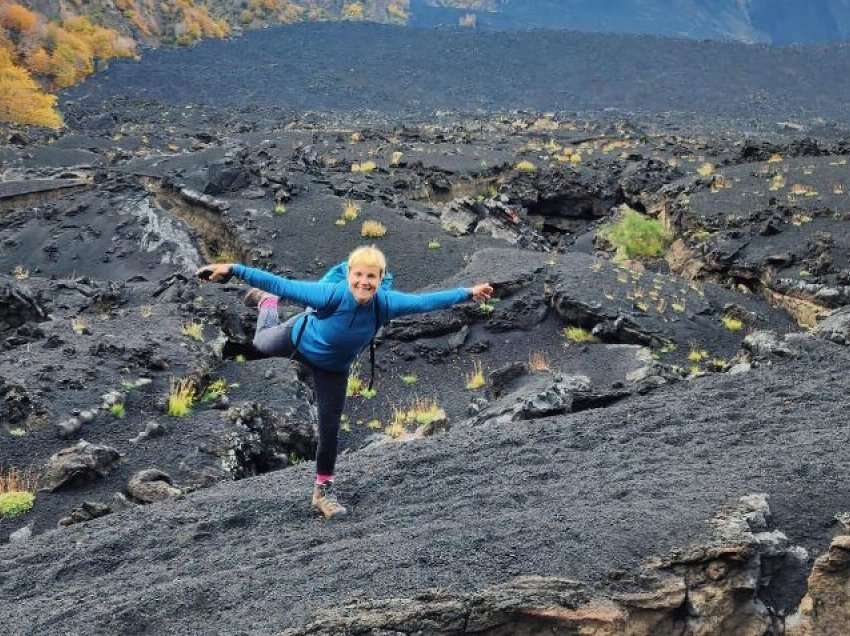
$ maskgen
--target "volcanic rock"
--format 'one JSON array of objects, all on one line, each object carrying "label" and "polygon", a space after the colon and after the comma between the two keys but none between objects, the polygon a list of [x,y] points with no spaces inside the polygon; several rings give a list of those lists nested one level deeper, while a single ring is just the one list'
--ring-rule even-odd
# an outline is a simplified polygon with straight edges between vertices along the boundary
[{"label": "volcanic rock", "polygon": [[838,344],[845,345],[850,344],[850,307],[846,307],[833,312],[826,318],[816,326],[813,332],[817,336]]},{"label": "volcanic rock", "polygon": [[220,195],[241,190],[247,187],[250,183],[250,175],[242,166],[232,165],[226,161],[219,161],[211,164],[208,168],[208,180],[203,192],[208,195]]},{"label": "volcanic rock", "polygon": [[28,322],[39,322],[47,320],[47,311],[38,297],[25,287],[17,282],[14,278],[0,274],[0,334],[20,326]]},{"label": "volcanic rock", "polygon": [[130,479],[127,488],[128,494],[134,501],[145,504],[153,503],[159,501],[180,496],[183,490],[174,486],[171,477],[167,474],[157,469],[147,469],[136,473]]},{"label": "volcanic rock", "polygon": [[107,475],[114,464],[120,459],[121,455],[113,448],[107,446],[91,444],[82,439],[74,446],[63,449],[51,456],[47,463],[42,482],[46,490],[55,491],[64,487],[74,487]]},{"label": "volcanic rock", "polygon": [[59,527],[67,527],[75,524],[84,522],[111,514],[112,510],[110,506],[96,502],[91,502],[87,501],[71,510],[69,515],[60,519],[58,523]]},{"label": "volcanic rock", "polygon": [[786,624],[786,635],[791,636],[839,636],[845,633],[850,622],[850,588],[847,583],[850,579],[850,535],[841,535],[833,539],[826,554],[817,558],[808,581],[808,590],[801,602],[797,614],[789,618]]}]

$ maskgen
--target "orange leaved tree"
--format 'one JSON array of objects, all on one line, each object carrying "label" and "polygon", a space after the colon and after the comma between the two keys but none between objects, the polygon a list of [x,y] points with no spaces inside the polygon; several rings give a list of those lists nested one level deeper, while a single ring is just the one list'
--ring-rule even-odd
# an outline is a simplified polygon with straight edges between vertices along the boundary
[{"label": "orange leaved tree", "polygon": [[38,84],[32,78],[27,70],[14,64],[10,52],[4,48],[0,48],[0,121],[5,122],[27,124],[55,128],[62,127],[62,119],[55,107],[56,97],[43,92]]}]

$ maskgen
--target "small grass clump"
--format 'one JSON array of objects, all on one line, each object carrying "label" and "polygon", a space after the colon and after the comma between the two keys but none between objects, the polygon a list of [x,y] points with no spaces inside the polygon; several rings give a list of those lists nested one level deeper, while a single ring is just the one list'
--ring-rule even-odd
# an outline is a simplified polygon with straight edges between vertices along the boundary
[{"label": "small grass clump", "polygon": [[277,203],[279,204],[276,204],[273,210],[275,215],[281,216],[286,214],[287,210],[286,206],[282,203]]},{"label": "small grass clump", "polygon": [[520,172],[531,173],[536,172],[537,168],[531,161],[526,160],[522,160],[515,165],[515,169]]},{"label": "small grass clump", "polygon": [[743,329],[744,325],[743,321],[739,319],[732,316],[727,315],[722,317],[721,320],[723,327],[732,332],[737,332]]},{"label": "small grass clump", "polygon": [[109,410],[111,415],[117,419],[122,419],[125,417],[126,413],[125,405],[121,402],[116,402],[110,406]]},{"label": "small grass clump", "polygon": [[473,371],[466,374],[466,388],[469,390],[478,390],[486,385],[486,381],[484,377],[483,368],[480,361],[475,361],[473,365]]},{"label": "small grass clump", "polygon": [[0,471],[0,518],[14,518],[24,514],[31,510],[34,504],[38,478],[33,471],[23,471],[13,468]]},{"label": "small grass clump", "polygon": [[551,366],[547,357],[542,351],[537,351],[529,354],[528,367],[531,372],[544,372],[551,371]]},{"label": "small grass clump", "polygon": [[141,318],[147,319],[151,317],[153,313],[153,309],[151,305],[142,305],[139,309]]},{"label": "small grass clump", "polygon": [[201,402],[204,403],[215,401],[225,395],[227,389],[227,385],[226,381],[222,379],[218,379],[208,384],[201,397]]},{"label": "small grass clump", "polygon": [[392,153],[390,163],[390,165],[394,167],[399,166],[402,161],[403,157],[403,152],[397,151]]},{"label": "small grass clump", "polygon": [[351,172],[367,173],[371,173],[377,168],[377,164],[373,161],[369,160],[361,163],[353,163],[351,167]]},{"label": "small grass clump", "polygon": [[359,214],[361,209],[359,205],[352,200],[345,200],[343,207],[343,211],[341,217],[344,221],[348,222],[356,220]]},{"label": "small grass clump", "polygon": [[593,343],[598,342],[598,339],[588,330],[578,326],[567,326],[563,331],[565,338],[571,342],[580,344],[587,343]]},{"label": "small grass clump", "polygon": [[368,220],[363,222],[361,230],[361,236],[367,238],[379,238],[384,236],[387,231],[386,227],[380,222],[372,220]]},{"label": "small grass clump", "polygon": [[714,172],[715,168],[713,164],[709,162],[703,162],[697,169],[697,173],[702,177],[707,177],[711,176]]},{"label": "small grass clump", "polygon": [[427,245],[428,249],[433,250],[440,249],[441,245],[439,241],[435,239],[433,239],[429,241]]},{"label": "small grass clump", "polygon": [[78,335],[82,335],[89,334],[90,330],[88,325],[84,319],[79,317],[77,317],[71,320],[71,326],[73,331]]},{"label": "small grass clump", "polygon": [[349,397],[360,396],[365,387],[365,384],[358,374],[358,368],[356,365],[352,367],[347,381],[346,396]]},{"label": "small grass clump", "polygon": [[190,379],[172,380],[167,402],[167,415],[174,417],[182,417],[188,415],[194,405],[196,394],[193,382]]},{"label": "small grass clump", "polygon": [[658,350],[658,352],[663,354],[676,352],[677,346],[675,342],[669,341]]},{"label": "small grass clump", "polygon": [[393,438],[398,438],[405,434],[410,426],[423,426],[446,417],[445,411],[432,399],[416,398],[407,409],[393,408],[393,420],[384,430],[385,434]]},{"label": "small grass clump", "polygon": [[617,249],[617,258],[624,259],[647,258],[656,258],[661,256],[672,238],[659,220],[646,217],[631,209],[627,209],[616,222],[606,224],[600,231],[600,235]]},{"label": "small grass clump", "polygon": [[769,191],[777,191],[785,187],[786,183],[786,180],[783,174],[777,174],[771,178],[769,185]]},{"label": "small grass clump", "polygon": [[698,363],[710,357],[707,351],[694,346],[692,346],[688,354],[688,360],[694,363]]},{"label": "small grass clump", "polygon": [[491,299],[490,301],[486,301],[482,302],[478,305],[478,311],[482,314],[488,316],[494,312],[495,308],[494,303],[495,299]]},{"label": "small grass clump", "polygon": [[418,382],[418,376],[413,373],[408,374],[404,374],[400,376],[401,381],[406,385],[410,386]]},{"label": "small grass clump", "polygon": [[191,321],[184,324],[183,325],[181,330],[182,334],[190,338],[199,342],[204,342],[203,329],[203,324]]},{"label": "small grass clump", "polygon": [[29,270],[25,268],[21,265],[17,265],[13,270],[12,274],[15,279],[19,281],[23,281],[29,279],[30,274]]}]

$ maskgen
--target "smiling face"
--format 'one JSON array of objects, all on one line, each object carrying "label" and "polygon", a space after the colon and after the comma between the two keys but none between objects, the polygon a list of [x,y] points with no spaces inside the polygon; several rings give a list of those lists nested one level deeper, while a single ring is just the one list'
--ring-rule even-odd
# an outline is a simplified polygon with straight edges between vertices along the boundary
[{"label": "smiling face", "polygon": [[348,281],[349,287],[356,300],[360,304],[364,304],[370,301],[377,291],[382,279],[380,268],[372,266],[354,265],[349,268],[348,275]]}]

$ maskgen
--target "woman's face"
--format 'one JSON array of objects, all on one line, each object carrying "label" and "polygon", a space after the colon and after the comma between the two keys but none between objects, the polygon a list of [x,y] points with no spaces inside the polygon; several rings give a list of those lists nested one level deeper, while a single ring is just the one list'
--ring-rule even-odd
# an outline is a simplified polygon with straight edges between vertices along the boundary
[{"label": "woman's face", "polygon": [[360,304],[364,304],[369,302],[375,294],[381,282],[381,273],[378,267],[355,265],[349,268],[348,275],[348,279],[349,287],[356,300]]}]

